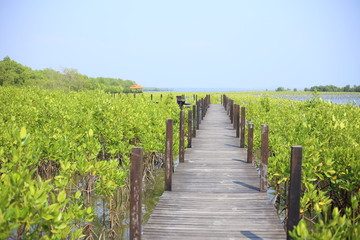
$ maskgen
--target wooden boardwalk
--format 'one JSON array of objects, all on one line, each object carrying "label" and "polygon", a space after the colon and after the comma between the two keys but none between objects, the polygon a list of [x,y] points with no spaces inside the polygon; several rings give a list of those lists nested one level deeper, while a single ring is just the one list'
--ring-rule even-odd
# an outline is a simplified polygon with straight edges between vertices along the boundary
[{"label": "wooden boardwalk", "polygon": [[150,219],[143,229],[143,239],[286,239],[286,235],[274,208],[266,194],[259,192],[259,176],[256,169],[250,164],[246,164],[246,150],[239,148],[239,140],[222,105],[212,104],[197,133],[197,137],[193,141],[192,148],[187,150],[185,156],[185,163],[181,163],[176,169],[173,179],[173,190],[162,195]]}]

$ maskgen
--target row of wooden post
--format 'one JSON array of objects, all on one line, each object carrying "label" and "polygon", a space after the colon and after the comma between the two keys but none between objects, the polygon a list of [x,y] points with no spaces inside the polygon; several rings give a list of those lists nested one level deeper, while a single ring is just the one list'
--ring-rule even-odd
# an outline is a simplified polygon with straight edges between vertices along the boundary
[{"label": "row of wooden post", "polygon": [[[300,219],[300,206],[301,180],[302,158],[302,146],[291,146],[290,169],[290,179],[288,199],[288,211],[286,228],[287,226],[287,239],[291,239],[289,233],[298,223]],[[245,148],[245,121],[246,111],[245,107],[241,107],[225,95],[222,95],[221,101],[230,118],[231,122],[236,130],[236,137],[240,137],[240,148]],[[269,152],[269,125],[262,125],[261,138],[261,152],[260,175],[260,186],[259,190],[266,193],[268,184],[267,181],[267,176]],[[248,123],[248,136],[247,163],[253,163],[253,152],[254,124]],[[241,113],[239,113],[239,109],[241,109]]]},{"label": "row of wooden post", "polygon": [[[142,204],[142,173],[143,151],[142,147],[132,147],[130,175],[130,240],[141,240]],[[196,131],[199,127],[200,122],[205,116],[210,103],[210,95],[206,95],[206,97],[197,100],[195,105],[193,105],[192,110],[188,110],[188,130],[187,135],[188,143],[187,147],[191,149],[192,143],[192,138],[196,136]],[[166,128],[165,163],[165,182],[164,191],[172,191],[172,174],[174,170],[173,153],[173,119],[166,119]],[[179,162],[183,163],[185,159],[185,119],[184,111],[180,111],[179,150]]]}]

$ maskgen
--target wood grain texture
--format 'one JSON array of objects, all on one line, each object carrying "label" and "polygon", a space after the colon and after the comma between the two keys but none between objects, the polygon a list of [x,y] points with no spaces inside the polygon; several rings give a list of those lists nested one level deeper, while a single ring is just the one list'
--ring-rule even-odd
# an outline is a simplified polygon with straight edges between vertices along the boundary
[{"label": "wood grain texture", "polygon": [[239,148],[238,138],[222,105],[216,105],[212,104],[209,109],[197,132],[196,138],[192,139],[192,148],[187,150],[185,154],[185,163],[181,163],[177,168],[173,176],[172,191],[164,192],[143,231],[143,239],[286,239],[286,234],[273,206],[266,194],[259,192],[259,176],[256,169],[252,165],[247,163],[247,153],[245,148]]}]

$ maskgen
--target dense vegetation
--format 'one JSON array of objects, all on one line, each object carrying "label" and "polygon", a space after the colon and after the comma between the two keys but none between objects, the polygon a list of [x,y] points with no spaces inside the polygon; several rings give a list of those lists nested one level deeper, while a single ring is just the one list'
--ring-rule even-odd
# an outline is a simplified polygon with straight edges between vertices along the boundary
[{"label": "dense vegetation", "polygon": [[[0,238],[37,239],[62,239],[66,238],[77,239],[84,234],[91,239],[101,235],[107,238],[118,239],[117,224],[128,209],[121,204],[127,191],[128,181],[129,155],[133,146],[144,147],[145,177],[150,177],[155,162],[161,162],[165,147],[165,119],[174,118],[174,150],[178,150],[178,118],[179,108],[172,94],[163,95],[162,99],[156,94],[152,102],[148,95],[138,94],[106,94],[101,91],[64,92],[63,90],[45,90],[27,87],[0,87],[0,103],[2,107],[0,114]],[[93,224],[100,220],[104,225],[99,229]]]},{"label": "dense vegetation", "polygon": [[350,85],[347,85],[343,87],[339,87],[332,85],[327,85],[323,86],[321,85],[319,86],[314,86],[308,89],[309,88],[305,88],[304,91],[311,91],[328,92],[360,92],[360,85],[356,86],[355,84],[353,87],[350,87]]},{"label": "dense vegetation", "polygon": [[268,124],[270,129],[269,136],[270,157],[269,162],[269,178],[271,187],[276,191],[276,200],[281,212],[286,212],[287,204],[287,191],[290,174],[290,145],[300,145],[304,147],[303,158],[301,212],[302,220],[293,233],[294,237],[301,239],[359,239],[360,233],[360,210],[359,206],[360,194],[360,108],[349,104],[345,105],[326,103],[316,96],[305,102],[241,94],[228,94],[227,96],[234,99],[236,103],[247,107],[247,121],[255,124],[256,135],[255,140],[255,147],[260,150],[261,124]]},{"label": "dense vegetation", "polygon": [[[123,201],[127,191],[130,148],[134,146],[143,146],[145,154],[145,177],[151,177],[151,172],[156,162],[161,162],[163,157],[165,136],[165,119],[174,118],[174,150],[178,150],[178,117],[179,109],[172,94],[115,94],[106,94],[101,90],[66,91],[62,88],[49,90],[23,86],[25,87],[4,86],[0,88],[0,127],[1,131],[0,140],[0,238],[49,239],[77,238],[86,234],[90,239],[100,233],[106,237],[116,239],[116,225],[122,215],[129,211],[118,202]],[[302,145],[304,149],[301,212],[302,220],[293,233],[294,237],[301,239],[357,239],[360,234],[359,214],[360,186],[360,111],[359,107],[326,103],[316,96],[304,102],[273,98],[248,94],[228,94],[235,102],[247,107],[247,121],[255,124],[255,148],[260,149],[260,124],[268,124],[270,129],[270,141],[269,178],[271,186],[276,192],[276,201],[280,211],[286,212],[287,204],[287,190],[289,179],[289,158],[291,145]],[[105,223],[104,228],[96,230],[94,224],[97,220]],[[195,97],[189,94],[185,102],[194,103]],[[212,96],[212,102],[219,102],[219,93]],[[99,202],[93,199],[101,199],[103,207],[99,207]]]},{"label": "dense vegetation", "polygon": [[89,90],[100,89],[109,92],[121,92],[125,90],[129,91],[129,87],[135,84],[134,81],[111,78],[105,78],[101,77],[95,78],[88,77],[79,73],[76,69],[64,68],[62,72],[57,71],[49,68],[42,70],[32,70],[31,68],[24,66],[6,56],[0,63],[0,86],[11,86],[15,85],[20,86],[36,86],[47,89],[62,89],[79,91],[77,90]]},{"label": "dense vegetation", "polygon": [[[309,88],[305,88],[304,91],[308,91],[313,92],[313,91],[324,92],[360,92],[360,85],[355,85],[352,87],[349,85],[347,85],[343,87],[339,87],[332,85],[321,85],[317,86],[314,86]],[[286,91],[291,91],[291,89],[286,89],[283,87],[278,87],[275,91],[279,92]],[[295,88],[292,90],[295,92],[298,90]]]}]

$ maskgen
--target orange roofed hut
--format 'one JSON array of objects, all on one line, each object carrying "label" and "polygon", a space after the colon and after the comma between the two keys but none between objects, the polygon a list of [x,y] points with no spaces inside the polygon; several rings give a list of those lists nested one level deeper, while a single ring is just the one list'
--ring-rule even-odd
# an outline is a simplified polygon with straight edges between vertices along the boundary
[{"label": "orange roofed hut", "polygon": [[130,88],[132,92],[141,93],[143,88],[141,85],[132,85]]}]

